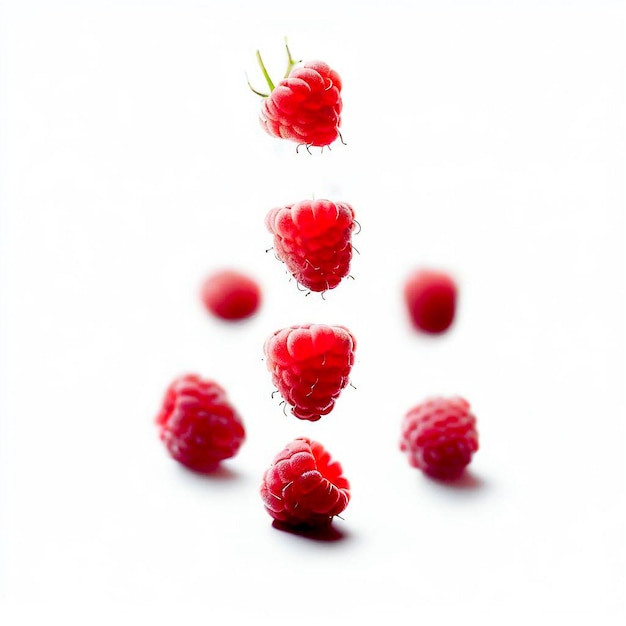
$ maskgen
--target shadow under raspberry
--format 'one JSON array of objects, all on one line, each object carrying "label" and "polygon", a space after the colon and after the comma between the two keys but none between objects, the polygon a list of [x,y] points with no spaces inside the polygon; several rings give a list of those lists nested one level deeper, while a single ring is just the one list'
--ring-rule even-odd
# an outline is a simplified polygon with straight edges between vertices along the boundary
[{"label": "shadow under raspberry", "polygon": [[205,472],[196,471],[179,465],[180,471],[186,476],[199,481],[205,481],[225,483],[238,481],[242,479],[242,474],[221,463],[213,470]]},{"label": "shadow under raspberry", "polygon": [[439,485],[446,489],[452,490],[469,492],[476,491],[481,491],[485,489],[487,485],[484,479],[470,470],[466,469],[458,478],[452,479],[448,479],[428,477],[428,481],[436,485]]},{"label": "shadow under raspberry", "polygon": [[319,527],[297,526],[299,527],[290,526],[276,520],[274,520],[271,525],[276,529],[284,532],[302,537],[310,540],[322,542],[336,542],[348,539],[348,534],[342,531],[332,524],[325,526]]}]

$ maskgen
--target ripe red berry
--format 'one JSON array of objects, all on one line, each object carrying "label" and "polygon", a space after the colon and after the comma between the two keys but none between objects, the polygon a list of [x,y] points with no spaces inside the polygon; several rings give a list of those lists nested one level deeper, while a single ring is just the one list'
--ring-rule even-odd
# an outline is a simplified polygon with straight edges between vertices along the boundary
[{"label": "ripe red berry", "polygon": [[297,526],[317,527],[329,525],[335,515],[339,515],[347,507],[350,497],[350,488],[348,480],[342,475],[342,468],[339,462],[332,460],[329,454],[320,443],[303,437],[291,442],[275,457],[271,466],[265,471],[260,492],[266,510],[271,517],[288,526]]},{"label": "ripe red berry", "polygon": [[413,325],[417,330],[427,333],[435,334],[442,333],[450,327],[454,319],[456,306],[457,288],[453,279],[445,272],[424,269],[411,273],[404,284],[404,296],[410,319]]},{"label": "ripe red berry", "polygon": [[261,292],[259,285],[254,279],[240,272],[233,270],[220,270],[207,277],[202,286],[201,293],[202,301],[209,312],[218,317],[225,320],[240,320],[252,316],[257,310],[260,304]]},{"label": "ripe red berry", "polygon": [[331,412],[340,393],[349,381],[349,376],[354,360],[356,340],[349,330],[342,326],[330,326],[322,324],[304,324],[278,330],[265,341],[264,348],[267,366],[272,375],[272,380],[286,403],[292,407],[292,414],[300,419],[314,421]]},{"label": "ripe red berry", "polygon": [[215,470],[221,461],[236,455],[245,437],[245,431],[241,418],[230,403],[223,388],[212,380],[205,380],[194,374],[188,374],[175,379],[166,391],[161,410],[156,419],[161,439],[172,457],[190,469],[198,472],[207,473]]},{"label": "ripe red berry", "polygon": [[275,208],[269,211],[265,220],[266,227],[273,235],[275,255],[287,265],[288,270],[300,284],[312,291],[321,292],[335,288],[349,272],[352,255],[351,235],[356,223],[354,219],[354,211],[349,204],[320,199],[321,200],[304,200],[295,204]]},{"label": "ripe red berry", "polygon": [[438,397],[429,399],[408,411],[403,420],[401,430],[400,449],[407,454],[409,463],[432,477],[442,479],[453,479],[459,477],[479,447],[476,420],[467,401],[459,397],[447,398]]},{"label": "ripe red berry", "polygon": [[269,88],[269,95],[252,89],[263,98],[261,109],[261,124],[268,134],[274,137],[285,139],[309,146],[328,146],[340,136],[339,128],[341,121],[342,102],[341,95],[342,82],[338,74],[323,61],[312,61],[304,63],[301,67],[294,67],[298,62],[293,60],[287,45],[288,65],[285,77],[275,87],[257,51],[257,58]]}]

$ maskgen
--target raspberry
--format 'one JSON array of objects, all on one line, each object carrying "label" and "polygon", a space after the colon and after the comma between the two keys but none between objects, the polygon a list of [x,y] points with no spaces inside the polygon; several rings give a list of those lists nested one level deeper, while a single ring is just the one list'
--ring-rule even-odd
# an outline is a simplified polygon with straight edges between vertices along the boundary
[{"label": "raspberry", "polygon": [[457,289],[455,282],[447,273],[425,269],[414,272],[407,278],[404,288],[404,296],[410,319],[414,327],[418,330],[426,333],[437,334],[442,333],[450,327],[455,316]]},{"label": "raspberry", "polygon": [[355,226],[354,211],[347,203],[337,203],[321,200],[304,200],[298,203],[272,209],[267,215],[265,221],[266,226],[273,235],[276,256],[287,265],[288,270],[300,284],[315,292],[322,292],[336,287],[349,272],[352,255],[351,235]]},{"label": "raspberry", "polygon": [[407,454],[410,465],[423,471],[434,478],[445,479],[453,479],[459,477],[479,447],[475,416],[470,413],[470,404],[461,397],[446,398],[438,397],[429,399],[408,411],[403,420],[400,449]]},{"label": "raspberry", "polygon": [[275,458],[271,466],[265,471],[260,491],[266,510],[272,518],[288,526],[316,527],[329,525],[335,515],[339,515],[347,506],[350,498],[349,482],[342,474],[342,468],[339,462],[332,460],[329,454],[320,443],[301,436],[288,444]]},{"label": "raspberry", "polygon": [[244,426],[239,416],[230,403],[223,388],[212,380],[204,380],[192,373],[175,379],[168,388],[164,398],[161,410],[156,419],[160,436],[171,456],[185,466],[194,471],[205,473],[215,470],[220,462],[235,455],[238,451],[245,438]]},{"label": "raspberry", "polygon": [[292,414],[302,420],[314,421],[331,412],[342,389],[348,384],[350,371],[354,362],[354,353],[356,346],[356,340],[349,330],[342,326],[331,326],[320,324],[297,325],[277,331],[265,341],[264,350],[268,368],[272,375],[272,380],[285,401],[292,406]]},{"label": "raspberry", "polygon": [[214,315],[225,320],[238,320],[250,317],[257,311],[261,298],[261,291],[257,282],[245,274],[232,270],[225,270],[216,272],[208,277],[202,285],[201,296],[203,302],[208,311]]},{"label": "raspberry", "polygon": [[287,44],[288,65],[285,77],[276,87],[268,74],[258,51],[257,58],[269,88],[269,94],[257,91],[250,86],[253,91],[264,98],[261,107],[261,124],[268,134],[274,137],[285,139],[309,146],[328,146],[340,136],[339,127],[341,122],[342,100],[340,95],[342,82],[338,74],[323,61],[310,61],[294,69],[299,62],[293,60]]}]

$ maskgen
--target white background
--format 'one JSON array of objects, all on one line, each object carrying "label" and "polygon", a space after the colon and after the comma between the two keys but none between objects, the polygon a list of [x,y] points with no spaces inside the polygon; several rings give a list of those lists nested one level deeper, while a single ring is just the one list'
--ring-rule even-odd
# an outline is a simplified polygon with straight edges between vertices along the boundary
[{"label": "white background", "polygon": [[[438,2],[332,3],[240,3],[225,10],[210,2],[18,2],[3,2],[0,17],[2,173],[0,202],[2,370],[0,441],[0,616],[5,624],[237,623],[355,624],[370,617],[376,622],[519,624],[573,621],[611,626],[625,619],[625,205],[626,15],[624,2]],[[348,325],[359,341],[352,381],[329,416],[311,425],[283,415],[261,356],[264,338],[279,327],[306,321]],[[257,123],[259,99],[247,89],[245,74],[262,86],[254,55],[259,47],[274,77],[282,73],[285,34],[297,58],[327,60],[344,78],[343,144],[312,155],[264,134]],[[301,294],[272,254],[263,219],[269,208],[314,196],[351,202],[362,226],[350,279],[322,298]],[[319,541],[274,529],[257,493],[262,473],[282,446],[300,434],[320,440],[343,466],[353,492],[334,541]],[[220,381],[244,419],[248,436],[239,454],[212,478],[193,476],[167,457],[152,423],[170,379],[189,370]],[[455,487],[437,484],[411,469],[397,447],[401,416],[413,405],[433,394],[460,394],[472,402],[482,442],[468,477]],[[401,283],[409,270],[429,264],[454,273],[461,289],[457,322],[446,336],[428,339],[411,333],[401,301]],[[247,323],[229,326],[208,318],[197,295],[205,274],[224,265],[243,269],[261,281],[265,298],[260,313]]]}]

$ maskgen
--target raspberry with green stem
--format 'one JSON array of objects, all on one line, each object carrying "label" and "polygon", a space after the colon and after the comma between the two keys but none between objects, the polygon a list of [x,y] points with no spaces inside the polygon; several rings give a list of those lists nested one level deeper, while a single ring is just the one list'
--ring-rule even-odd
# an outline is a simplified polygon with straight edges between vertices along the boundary
[{"label": "raspberry with green stem", "polygon": [[258,50],[256,56],[270,93],[255,89],[247,78],[249,88],[263,99],[260,118],[261,124],[268,134],[274,137],[290,140],[308,146],[329,146],[332,142],[341,137],[339,130],[342,107],[341,91],[342,83],[339,75],[324,62],[320,61],[307,62],[300,66],[301,61],[295,61],[285,38],[285,47],[287,55],[287,67],[284,77],[277,85],[273,82]]}]

